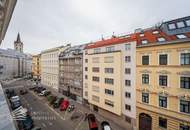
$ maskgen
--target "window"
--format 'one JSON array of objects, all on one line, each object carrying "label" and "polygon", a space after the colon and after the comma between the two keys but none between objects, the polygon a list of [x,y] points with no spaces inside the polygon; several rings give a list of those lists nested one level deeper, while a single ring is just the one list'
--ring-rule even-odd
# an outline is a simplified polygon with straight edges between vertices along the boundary
[{"label": "window", "polygon": [[92,70],[92,72],[99,72],[99,67],[93,67]]},{"label": "window", "polygon": [[125,85],[127,86],[131,86],[131,81],[129,80],[125,80]]},{"label": "window", "polygon": [[125,121],[129,123],[131,123],[131,118],[127,116],[125,116]]},{"label": "window", "polygon": [[181,58],[180,56],[181,64],[182,65],[190,65],[190,53],[181,53]]},{"label": "window", "polygon": [[113,56],[107,56],[109,57],[104,57],[104,62],[107,63],[113,63],[113,58],[114,60]]},{"label": "window", "polygon": [[109,100],[105,99],[105,104],[109,106],[114,107],[114,102]]},{"label": "window", "polygon": [[85,59],[85,63],[88,63],[88,59]]},{"label": "window", "polygon": [[92,79],[94,81],[99,82],[99,77],[93,76]]},{"label": "window", "polygon": [[85,71],[88,71],[88,67],[85,67]]},{"label": "window", "polygon": [[162,86],[167,86],[167,76],[165,75],[160,75],[159,78],[159,85]]},{"label": "window", "polygon": [[180,124],[180,130],[190,130],[190,126],[182,124]]},{"label": "window", "polygon": [[167,119],[160,117],[159,118],[159,127],[166,128],[167,130]]},{"label": "window", "polygon": [[149,94],[147,93],[142,93],[142,102],[147,103],[149,103]]},{"label": "window", "polygon": [[125,97],[127,98],[131,98],[131,93],[129,92],[125,92]]},{"label": "window", "polygon": [[88,79],[88,77],[89,76],[85,75],[85,79]]},{"label": "window", "polygon": [[169,30],[176,29],[176,27],[174,23],[168,25],[169,29]]},{"label": "window", "polygon": [[129,111],[131,111],[131,106],[127,104],[125,104],[125,109]]},{"label": "window", "polygon": [[96,102],[100,102],[98,101],[100,100],[98,96],[92,95],[92,100]]},{"label": "window", "polygon": [[187,36],[183,34],[179,34],[175,36],[179,39],[183,39],[188,37]]},{"label": "window", "polygon": [[92,63],[99,63],[99,57],[95,57],[93,58],[92,59]]},{"label": "window", "polygon": [[101,49],[100,48],[96,48],[95,50],[94,48],[94,53],[100,53],[101,51]]},{"label": "window", "polygon": [[142,74],[142,84],[149,84],[149,74]]},{"label": "window", "polygon": [[129,56],[125,56],[125,62],[130,62],[131,61],[131,57]]},{"label": "window", "polygon": [[155,34],[159,34],[159,31],[154,31],[151,33]]},{"label": "window", "polygon": [[183,21],[179,22],[177,22],[177,27],[180,28],[181,28],[185,27],[185,25]]},{"label": "window", "polygon": [[106,47],[106,52],[113,52],[114,50],[114,46],[110,46],[112,47]]},{"label": "window", "polygon": [[105,73],[114,73],[114,69],[112,68],[105,68]]},{"label": "window", "polygon": [[85,96],[88,97],[88,93],[89,92],[85,91]]},{"label": "window", "polygon": [[125,50],[130,50],[131,48],[131,44],[125,44]]},{"label": "window", "polygon": [[105,78],[105,83],[108,84],[114,84],[114,79],[109,78]]},{"label": "window", "polygon": [[190,101],[182,100],[180,100],[180,112],[182,112],[190,114]]},{"label": "window", "polygon": [[167,97],[163,96],[159,96],[159,106],[165,108],[167,108]]},{"label": "window", "polygon": [[99,92],[99,86],[94,86],[93,84],[92,89],[92,91],[97,92]]},{"label": "window", "polygon": [[140,37],[144,37],[144,33],[142,33],[141,32]]},{"label": "window", "polygon": [[114,91],[113,90],[105,89],[105,94],[114,95]]},{"label": "window", "polygon": [[149,56],[142,56],[142,65],[149,65]]},{"label": "window", "polygon": [[190,20],[186,20],[186,25],[189,26],[190,26]]},{"label": "window", "polygon": [[148,40],[143,40],[140,42],[144,45],[148,43]]},{"label": "window", "polygon": [[181,88],[190,89],[190,77],[180,77],[180,86]]},{"label": "window", "polygon": [[159,57],[159,65],[167,65],[167,54],[160,54]]},{"label": "window", "polygon": [[160,42],[163,42],[167,40],[163,37],[160,37],[156,39]]},{"label": "window", "polygon": [[125,68],[125,74],[131,74],[131,69],[129,68]]}]

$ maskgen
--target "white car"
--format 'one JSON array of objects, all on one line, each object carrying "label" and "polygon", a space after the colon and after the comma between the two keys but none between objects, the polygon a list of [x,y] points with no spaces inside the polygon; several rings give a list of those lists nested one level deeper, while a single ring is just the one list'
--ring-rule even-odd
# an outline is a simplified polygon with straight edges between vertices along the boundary
[{"label": "white car", "polygon": [[13,102],[20,100],[19,96],[15,96],[11,97],[10,101]]},{"label": "white car", "polygon": [[41,96],[45,96],[44,95],[47,90],[42,90],[44,91],[40,91],[42,92],[37,95]]}]

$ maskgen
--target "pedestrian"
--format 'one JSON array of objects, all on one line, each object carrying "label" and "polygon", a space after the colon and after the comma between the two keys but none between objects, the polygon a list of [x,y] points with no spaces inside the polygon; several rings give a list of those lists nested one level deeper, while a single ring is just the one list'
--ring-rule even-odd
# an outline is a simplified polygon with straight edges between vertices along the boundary
[{"label": "pedestrian", "polygon": [[88,120],[87,119],[88,114],[86,113],[85,112],[85,117],[84,121]]}]

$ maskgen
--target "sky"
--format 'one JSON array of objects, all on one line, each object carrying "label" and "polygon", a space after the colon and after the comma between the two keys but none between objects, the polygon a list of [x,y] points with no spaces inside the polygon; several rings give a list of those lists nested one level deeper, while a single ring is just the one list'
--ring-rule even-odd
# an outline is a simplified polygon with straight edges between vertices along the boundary
[{"label": "sky", "polygon": [[126,34],[134,32],[135,29],[140,28],[145,28],[153,26],[158,23],[164,21],[170,20],[190,15],[190,0],[17,0],[17,3],[5,37],[2,43],[1,48],[13,48],[18,32],[20,32],[21,39],[24,44],[24,52],[34,54],[38,54],[43,50],[71,43],[71,45],[75,45],[87,43],[92,41],[96,41],[102,37],[110,37],[114,33],[115,35],[120,34]]}]

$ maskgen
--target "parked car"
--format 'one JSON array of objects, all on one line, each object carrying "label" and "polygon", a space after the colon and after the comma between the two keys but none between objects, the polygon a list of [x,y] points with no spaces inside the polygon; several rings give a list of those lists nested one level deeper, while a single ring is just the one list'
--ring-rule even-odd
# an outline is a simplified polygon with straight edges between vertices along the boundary
[{"label": "parked car", "polygon": [[60,97],[62,98],[57,98],[53,105],[54,108],[59,108],[59,107],[64,99],[65,98]]},{"label": "parked car", "polygon": [[49,105],[53,105],[57,98],[56,96],[53,96],[49,102]]},{"label": "parked car", "polygon": [[31,116],[28,115],[26,118],[27,119],[21,120],[16,121],[18,122],[18,126],[20,130],[31,130],[33,127],[34,126],[33,121],[31,117]]},{"label": "parked car", "polygon": [[75,107],[74,107],[73,103],[71,106],[70,104],[67,110],[69,111],[67,112],[69,112],[73,111]]},{"label": "parked car", "polygon": [[51,91],[46,91],[44,95],[45,96],[47,96],[51,94]]},{"label": "parked car", "polygon": [[60,111],[63,111],[67,109],[69,105],[69,101],[68,100],[64,100],[61,104],[60,107]]},{"label": "parked car", "polygon": [[23,95],[28,93],[28,92],[25,88],[24,90],[20,90],[20,95]]},{"label": "parked car", "polygon": [[102,130],[111,130],[110,124],[106,121],[103,121],[101,124],[101,126]]},{"label": "parked car", "polygon": [[96,120],[96,118],[94,114],[88,114],[87,119],[88,117],[89,130],[98,130],[98,126]]},{"label": "parked car", "polygon": [[10,101],[12,110],[14,110],[19,107],[21,106],[20,98],[18,96],[14,96],[10,98]]},{"label": "parked car", "polygon": [[34,92],[40,93],[44,90],[46,90],[46,88],[42,87],[38,87],[34,89]]},{"label": "parked car", "polygon": [[46,91],[48,90],[42,90],[44,91],[40,91],[42,92],[37,95],[41,96],[44,96]]}]

